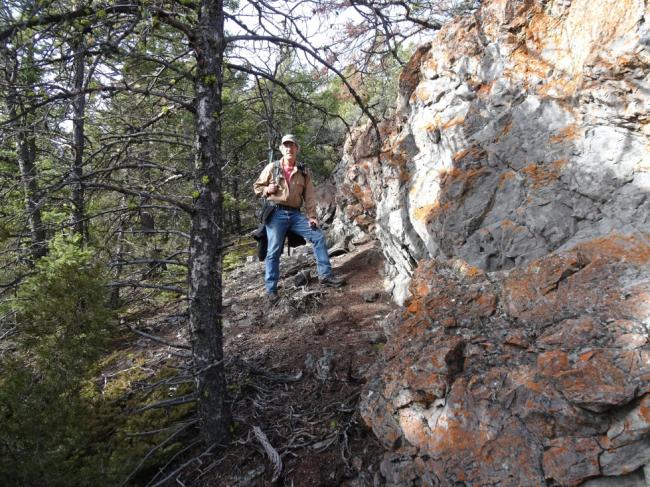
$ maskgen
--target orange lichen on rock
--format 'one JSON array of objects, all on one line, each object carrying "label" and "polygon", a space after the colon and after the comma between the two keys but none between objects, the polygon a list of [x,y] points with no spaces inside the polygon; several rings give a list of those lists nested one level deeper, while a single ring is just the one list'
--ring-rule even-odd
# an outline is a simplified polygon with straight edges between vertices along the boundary
[{"label": "orange lichen on rock", "polygon": [[411,444],[418,445],[426,444],[428,442],[430,433],[429,429],[423,421],[421,415],[416,413],[409,408],[399,410],[399,423],[405,437]]},{"label": "orange lichen on rock", "polygon": [[456,116],[442,125],[442,129],[448,129],[461,124],[465,121],[464,117]]},{"label": "orange lichen on rock", "polygon": [[437,201],[432,204],[419,207],[415,209],[413,216],[415,220],[423,222],[427,224],[431,222],[436,218],[442,214],[448,211],[452,208],[452,201],[447,201],[443,203],[439,201]]},{"label": "orange lichen on rock", "polygon": [[558,160],[550,164],[544,165],[533,163],[521,169],[521,172],[526,175],[530,183],[533,188],[538,188],[555,183],[560,177],[562,167],[566,164],[566,160]]},{"label": "orange lichen on rock", "polygon": [[600,474],[600,469],[598,457],[602,450],[596,440],[592,438],[558,438],[551,440],[550,447],[544,452],[543,459],[544,470],[550,478],[556,481],[561,485],[574,486],[581,484],[584,480]]},{"label": "orange lichen on rock", "polygon": [[486,98],[490,93],[494,82],[490,82],[492,83],[486,83],[482,84],[476,89],[476,93],[478,97],[482,98]]},{"label": "orange lichen on rock", "polygon": [[436,209],[440,207],[439,201],[435,203],[418,207],[414,209],[413,216],[416,221],[428,222],[431,220],[430,216]]},{"label": "orange lichen on rock", "polygon": [[572,123],[560,131],[556,134],[550,137],[549,140],[552,143],[558,143],[566,141],[575,140],[578,136],[578,127]]},{"label": "orange lichen on rock", "polygon": [[487,170],[485,167],[474,168],[466,170],[454,167],[452,169],[440,172],[441,188],[444,192],[445,187],[454,183],[460,182],[471,187],[474,181]]},{"label": "orange lichen on rock", "polygon": [[557,350],[541,353],[537,356],[537,366],[540,371],[549,376],[558,376],[570,368],[569,355],[565,352]]},{"label": "orange lichen on rock", "polygon": [[538,94],[552,98],[565,99],[571,96],[573,96],[580,87],[582,80],[579,76],[575,78],[558,78],[552,79],[544,83],[545,84],[538,89]]},{"label": "orange lichen on rock", "polygon": [[509,181],[516,178],[516,172],[510,170],[502,173],[499,178],[499,188],[502,189],[508,181]]},{"label": "orange lichen on rock", "polygon": [[501,135],[507,135],[511,129],[513,125],[513,123],[510,119],[504,126],[501,133],[503,134]]},{"label": "orange lichen on rock", "polygon": [[531,52],[526,45],[522,45],[512,53],[512,64],[513,68],[508,70],[507,75],[515,79],[522,79],[526,85],[533,80],[542,79],[546,79],[553,68],[547,61],[543,60],[538,52]]},{"label": "orange lichen on rock", "polygon": [[440,114],[436,114],[433,119],[429,119],[425,122],[418,125],[417,130],[430,133],[436,131],[434,130],[439,129],[442,123],[441,119]]},{"label": "orange lichen on rock", "polygon": [[422,63],[423,68],[429,71],[434,72],[435,72],[438,67],[438,64],[436,60],[432,58],[428,58],[427,60]]},{"label": "orange lichen on rock", "polygon": [[454,269],[464,276],[472,280],[485,277],[485,272],[481,269],[477,267],[471,265],[465,261],[458,258],[454,263]]},{"label": "orange lichen on rock", "polygon": [[470,147],[457,152],[452,156],[452,161],[456,164],[465,159],[470,158],[476,160],[483,158],[486,154],[484,150],[476,146]]},{"label": "orange lichen on rock", "polygon": [[425,102],[430,99],[432,94],[430,89],[427,85],[423,84],[419,84],[415,90],[413,94],[414,99],[418,101]]},{"label": "orange lichen on rock", "polygon": [[490,439],[487,432],[464,427],[462,423],[455,417],[447,417],[439,420],[436,426],[431,432],[430,441],[425,445],[426,451],[434,455],[447,454],[451,451],[461,454],[464,451],[474,451],[476,455],[482,446]]},{"label": "orange lichen on rock", "polygon": [[507,219],[505,219],[501,221],[500,225],[503,230],[514,231],[520,231],[521,227],[517,224],[511,220]]},{"label": "orange lichen on rock", "polygon": [[607,259],[615,259],[637,264],[641,264],[650,262],[650,235],[644,235],[626,236],[614,234],[598,238],[580,244],[579,249],[592,258]]}]

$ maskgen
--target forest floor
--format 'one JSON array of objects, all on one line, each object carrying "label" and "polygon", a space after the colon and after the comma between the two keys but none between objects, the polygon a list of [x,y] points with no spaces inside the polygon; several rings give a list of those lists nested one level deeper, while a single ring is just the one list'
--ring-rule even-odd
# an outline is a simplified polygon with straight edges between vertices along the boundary
[{"label": "forest floor", "polygon": [[[332,258],[333,270],[347,280],[347,285],[339,289],[323,288],[318,283],[311,253],[303,253],[281,260],[280,300],[275,304],[268,303],[263,288],[263,262],[250,262],[224,275],[224,348],[227,364],[228,385],[233,414],[232,443],[224,454],[217,454],[204,464],[199,475],[188,472],[187,485],[231,487],[283,485],[296,487],[333,486],[371,486],[380,484],[379,466],[383,450],[360,417],[357,407],[369,367],[373,364],[385,341],[381,322],[395,307],[383,289],[383,256],[372,241],[356,247],[352,251]],[[279,454],[280,462],[271,460],[273,452],[264,450],[264,442]]]}]

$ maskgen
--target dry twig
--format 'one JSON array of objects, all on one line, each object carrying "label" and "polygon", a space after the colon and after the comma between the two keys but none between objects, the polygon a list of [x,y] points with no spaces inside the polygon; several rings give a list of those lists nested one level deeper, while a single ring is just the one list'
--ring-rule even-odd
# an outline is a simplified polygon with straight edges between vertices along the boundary
[{"label": "dry twig", "polygon": [[272,482],[277,481],[281,474],[283,469],[282,461],[280,456],[273,446],[270,443],[268,439],[262,430],[258,426],[254,426],[253,429],[255,436],[260,443],[264,449],[273,467],[273,473]]},{"label": "dry twig", "polygon": [[177,344],[171,343],[161,338],[147,333],[137,329],[128,323],[126,326],[132,331],[137,334],[151,340],[168,346],[174,348],[190,350],[192,347],[185,345],[181,344]]}]

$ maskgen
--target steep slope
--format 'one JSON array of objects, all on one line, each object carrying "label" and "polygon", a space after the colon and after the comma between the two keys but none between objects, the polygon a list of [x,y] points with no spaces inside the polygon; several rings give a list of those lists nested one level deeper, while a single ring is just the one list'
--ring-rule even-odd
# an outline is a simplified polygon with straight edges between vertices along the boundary
[{"label": "steep slope", "polygon": [[[374,478],[381,479],[378,467],[383,451],[359,416],[358,405],[365,375],[376,359],[385,342],[382,320],[396,307],[382,289],[382,257],[374,242],[365,242],[332,259],[335,271],[347,279],[348,284],[341,289],[321,288],[315,278],[316,270],[309,246],[301,247],[290,257],[283,255],[281,266],[280,301],[273,306],[266,300],[263,284],[263,263],[251,262],[228,273],[224,282],[225,294],[224,331],[229,387],[235,424],[233,431],[234,441],[226,456],[204,473],[188,472],[192,485],[246,487],[257,485],[333,486],[342,485],[372,485]],[[273,466],[252,430],[257,427],[264,433],[269,443],[281,456],[282,468],[277,476],[280,483],[273,483]]]}]

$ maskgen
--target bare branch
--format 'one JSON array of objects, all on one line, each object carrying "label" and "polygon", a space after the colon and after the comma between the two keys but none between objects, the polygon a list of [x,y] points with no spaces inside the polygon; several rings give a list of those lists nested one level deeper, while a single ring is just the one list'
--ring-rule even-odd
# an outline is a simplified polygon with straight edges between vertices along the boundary
[{"label": "bare branch", "polygon": [[377,137],[375,142],[377,153],[379,150],[379,145],[381,138],[378,123],[363,101],[360,96],[351,85],[345,75],[331,63],[322,58],[315,50],[291,39],[272,36],[242,35],[228,37],[225,41],[227,45],[238,41],[266,41],[274,44],[283,45],[287,45],[306,53],[339,77],[351,94],[360,108],[370,121],[375,131]]},{"label": "bare branch", "polygon": [[157,289],[174,292],[183,295],[187,293],[187,290],[179,287],[168,285],[161,285],[147,284],[136,281],[118,281],[109,283],[108,287],[128,287],[150,289]]},{"label": "bare branch", "polygon": [[137,329],[131,325],[127,324],[128,328],[135,333],[148,339],[168,346],[174,348],[189,350],[192,348],[186,345],[172,343],[165,340],[161,338],[147,333]]},{"label": "bare branch", "polygon": [[255,436],[262,446],[268,457],[270,461],[273,468],[273,472],[272,483],[277,481],[281,474],[283,469],[283,465],[282,460],[276,449],[273,447],[264,433],[258,426],[254,426],[253,431]]},{"label": "bare branch", "polygon": [[116,185],[101,183],[87,183],[85,187],[92,188],[98,188],[110,190],[120,193],[134,196],[138,196],[166,202],[171,204],[183,210],[189,214],[193,214],[194,210],[192,206],[182,203],[175,199],[170,197],[141,190],[129,189]]},{"label": "bare branch", "polygon": [[193,394],[189,394],[175,398],[160,401],[155,403],[149,404],[136,410],[136,413],[140,413],[152,409],[156,409],[186,404],[196,402],[197,400],[196,394],[192,393]]},{"label": "bare branch", "polygon": [[151,449],[142,459],[135,468],[120,485],[120,487],[124,487],[139,470],[150,457],[157,451],[162,448],[169,443],[175,438],[189,427],[195,424],[195,422],[191,422],[182,425],[178,428],[171,434],[162,442]]}]

